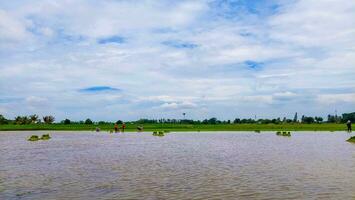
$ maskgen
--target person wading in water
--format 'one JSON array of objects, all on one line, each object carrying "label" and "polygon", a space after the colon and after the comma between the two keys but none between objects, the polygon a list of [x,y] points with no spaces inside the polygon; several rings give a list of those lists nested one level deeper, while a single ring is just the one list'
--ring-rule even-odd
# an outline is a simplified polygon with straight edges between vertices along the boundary
[{"label": "person wading in water", "polygon": [[347,129],[349,130],[347,130],[349,133],[352,132],[351,122],[349,119],[346,124],[347,124]]},{"label": "person wading in water", "polygon": [[120,130],[118,130],[118,125],[119,124],[115,123],[114,128],[115,133],[116,133]]}]

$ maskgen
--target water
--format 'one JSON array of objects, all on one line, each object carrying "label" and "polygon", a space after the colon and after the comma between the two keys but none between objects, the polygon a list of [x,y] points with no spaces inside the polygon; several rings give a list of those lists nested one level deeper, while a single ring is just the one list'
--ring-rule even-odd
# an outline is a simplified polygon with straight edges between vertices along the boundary
[{"label": "water", "polygon": [[164,137],[155,137],[148,133],[137,133],[115,134],[87,132],[51,132],[52,139],[48,141],[30,142],[24,140],[32,134],[42,134],[48,132],[0,132],[0,199],[355,199],[355,145],[344,141],[351,136],[345,133],[309,132],[294,132],[291,138],[278,136],[273,133],[230,132],[200,133],[171,133]]}]

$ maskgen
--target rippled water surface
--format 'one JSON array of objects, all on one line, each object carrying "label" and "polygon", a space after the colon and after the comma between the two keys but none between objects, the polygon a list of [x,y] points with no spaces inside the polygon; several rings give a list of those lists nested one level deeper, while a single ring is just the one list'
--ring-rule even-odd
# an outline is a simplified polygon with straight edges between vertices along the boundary
[{"label": "rippled water surface", "polygon": [[85,132],[51,132],[52,139],[48,141],[29,142],[25,139],[32,134],[42,134],[47,132],[0,132],[0,199],[311,199],[355,199],[355,145],[344,141],[351,136],[345,133],[295,132],[291,137],[282,137],[270,132],[255,133],[247,132],[180,133],[171,133],[164,137],[155,137],[148,133],[136,133],[116,134]]}]

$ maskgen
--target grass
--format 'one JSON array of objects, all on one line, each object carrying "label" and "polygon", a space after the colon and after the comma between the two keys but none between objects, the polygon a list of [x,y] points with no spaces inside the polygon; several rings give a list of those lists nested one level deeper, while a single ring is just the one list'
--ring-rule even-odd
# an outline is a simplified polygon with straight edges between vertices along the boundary
[{"label": "grass", "polygon": [[355,136],[352,137],[347,140],[349,142],[355,143]]},{"label": "grass", "polygon": [[290,137],[291,136],[291,132],[289,131],[278,131],[277,130],[276,135],[281,136],[285,136]]},{"label": "grass", "polygon": [[28,141],[36,141],[43,140],[47,140],[51,139],[50,135],[48,134],[43,134],[42,137],[36,136],[38,135],[32,135],[29,139],[28,137]]},{"label": "grass", "polygon": [[[346,125],[342,124],[300,124],[295,124],[222,124],[210,125],[200,124],[196,125],[184,124],[143,124],[144,130],[148,132],[160,130],[177,132],[180,131],[257,131],[314,131],[342,131],[346,129]],[[98,127],[103,131],[108,131],[113,130],[114,126],[113,124],[98,125],[76,124],[71,124],[67,125],[61,124],[41,124],[19,125],[9,124],[7,125],[0,125],[0,131],[43,130],[52,130],[75,131],[95,131],[96,127]],[[125,131],[130,132],[136,132],[138,124],[126,124],[126,128]]]}]

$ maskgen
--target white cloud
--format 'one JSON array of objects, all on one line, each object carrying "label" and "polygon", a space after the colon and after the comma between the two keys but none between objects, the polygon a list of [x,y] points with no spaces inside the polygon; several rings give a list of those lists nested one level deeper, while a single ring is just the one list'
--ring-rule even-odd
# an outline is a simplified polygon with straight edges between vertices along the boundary
[{"label": "white cloud", "polygon": [[[0,2],[0,97],[11,97],[24,100],[32,110],[19,110],[21,102],[13,102],[5,108],[11,117],[21,112],[52,112],[60,118],[72,116],[78,120],[86,117],[110,119],[122,118],[133,119],[144,117],[158,117],[167,113],[178,117],[181,109],[188,109],[191,117],[202,118],[213,116],[222,118],[237,115],[247,116],[259,110],[279,116],[285,113],[293,113],[298,108],[301,112],[305,101],[311,109],[306,110],[314,115],[327,114],[327,108],[316,108],[318,103],[334,104],[343,101],[342,110],[348,112],[353,111],[354,103],[351,99],[353,95],[355,68],[355,26],[351,19],[355,18],[355,3],[351,1],[305,0],[283,2],[283,1],[268,2],[268,4],[280,3],[277,11],[260,14],[250,13],[246,10],[232,10],[236,8],[215,7],[212,1],[201,0],[195,1],[83,1],[54,1],[41,0],[33,2]],[[79,94],[77,90],[94,86],[107,86],[123,89],[121,94],[103,94],[91,95]],[[98,44],[97,40],[111,36],[123,37],[123,43]],[[167,41],[177,41],[183,44],[191,44],[179,48],[165,45]],[[246,60],[261,63],[257,70],[245,64]],[[119,116],[112,110],[117,110],[128,115]],[[256,7],[267,8],[262,3]],[[156,112],[161,108],[166,112]]]},{"label": "white cloud", "polygon": [[167,109],[173,109],[177,110],[190,109],[196,108],[197,106],[196,104],[191,102],[184,101],[182,102],[173,102],[165,103],[160,106],[160,108]]},{"label": "white cloud", "polygon": [[[1,44],[13,42],[21,42],[26,39],[29,39],[29,35],[26,29],[25,22],[18,19],[14,16],[10,15],[12,14],[4,10],[0,9],[0,42]],[[1,45],[0,45],[1,48],[3,46]]]},{"label": "white cloud", "polygon": [[318,95],[317,100],[319,103],[327,105],[332,104],[336,104],[340,105],[343,103],[348,103],[355,104],[355,93],[350,93],[352,94],[328,94]]}]

